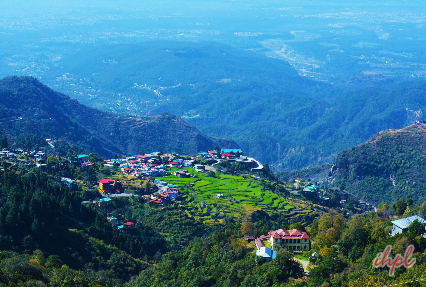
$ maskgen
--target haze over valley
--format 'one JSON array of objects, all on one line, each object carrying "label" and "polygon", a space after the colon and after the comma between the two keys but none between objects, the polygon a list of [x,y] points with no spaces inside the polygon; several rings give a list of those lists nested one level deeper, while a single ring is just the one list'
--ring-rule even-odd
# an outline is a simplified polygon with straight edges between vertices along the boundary
[{"label": "haze over valley", "polygon": [[[179,1],[164,1],[153,3],[98,1],[87,3],[80,1],[27,1],[12,4],[6,2],[0,14],[0,38],[3,44],[0,48],[0,77],[12,75],[29,75],[87,105],[111,112],[146,116],[167,112],[174,113],[209,135],[232,138],[250,154],[257,156],[262,162],[268,162],[277,170],[298,168],[331,162],[340,150],[361,143],[384,128],[401,128],[422,119],[424,106],[407,100],[397,107],[386,109],[386,114],[376,119],[378,112],[372,106],[360,107],[348,115],[346,103],[360,97],[371,103],[370,97],[384,92],[388,95],[382,105],[390,105],[398,97],[399,89],[408,86],[407,82],[424,81],[426,74],[426,59],[422,48],[426,43],[424,3],[420,1],[399,2],[387,1],[363,1],[353,4],[336,1],[318,2],[310,1]],[[368,92],[353,92],[367,87]],[[397,118],[387,116],[397,112]]]}]

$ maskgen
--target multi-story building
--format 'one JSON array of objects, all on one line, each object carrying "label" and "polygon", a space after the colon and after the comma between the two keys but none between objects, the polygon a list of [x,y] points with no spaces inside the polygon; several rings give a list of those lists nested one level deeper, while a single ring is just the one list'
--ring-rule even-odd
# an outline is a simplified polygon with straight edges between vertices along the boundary
[{"label": "multi-story building", "polygon": [[99,182],[98,186],[100,191],[102,194],[107,193],[111,194],[113,193],[117,193],[121,192],[122,187],[120,182],[117,181],[113,179],[100,179]]},{"label": "multi-story building", "polygon": [[277,246],[281,247],[288,248],[294,251],[301,251],[310,250],[311,246],[310,238],[308,234],[297,229],[287,230],[279,229],[274,231],[269,231],[267,236],[264,238],[269,238],[268,241],[271,245],[272,249],[273,249]]}]

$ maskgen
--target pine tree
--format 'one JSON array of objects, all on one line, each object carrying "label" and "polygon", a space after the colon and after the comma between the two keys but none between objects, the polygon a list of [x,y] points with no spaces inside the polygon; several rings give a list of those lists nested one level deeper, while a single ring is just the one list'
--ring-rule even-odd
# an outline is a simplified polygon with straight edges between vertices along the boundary
[{"label": "pine tree", "polygon": [[6,149],[9,147],[8,140],[6,136],[2,138],[0,142],[0,147]]}]

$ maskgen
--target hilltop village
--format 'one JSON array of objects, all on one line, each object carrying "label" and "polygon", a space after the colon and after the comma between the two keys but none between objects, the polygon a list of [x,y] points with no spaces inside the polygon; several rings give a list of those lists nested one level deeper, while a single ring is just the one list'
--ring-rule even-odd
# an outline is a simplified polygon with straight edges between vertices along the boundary
[{"label": "hilltop village", "polygon": [[[149,200],[150,204],[165,205],[170,202],[178,199],[180,186],[169,182],[164,178],[171,174],[178,178],[195,178],[201,173],[215,177],[215,173],[227,175],[239,176],[253,180],[263,182],[265,174],[271,174],[268,168],[254,158],[244,155],[241,149],[216,149],[210,150],[191,155],[181,155],[174,153],[167,153],[155,152],[148,154],[139,154],[102,160],[102,167],[118,171],[129,180],[124,180],[125,184],[120,179],[106,178],[98,178],[96,184],[100,197],[108,198],[128,196],[142,196]],[[332,203],[334,198],[330,198],[330,191],[322,188],[318,184],[296,177],[293,182],[285,187],[287,193],[296,196],[302,196],[308,199],[315,201],[324,206],[333,206],[342,209],[351,206],[353,211],[359,213],[366,212],[375,208],[363,201],[357,199],[353,196],[340,191],[338,202]],[[29,167],[33,166],[45,168],[48,161],[53,162],[58,160],[53,156],[41,151],[25,151],[21,149],[11,150],[3,149],[0,154],[9,161],[12,166],[19,164]],[[67,157],[69,163],[84,169],[93,165],[100,158],[92,154],[73,154]],[[63,176],[61,182],[72,190],[77,188],[77,181]],[[213,195],[217,198],[225,198],[224,192],[218,192]],[[134,180],[139,180],[139,185],[131,185]],[[48,140],[49,146],[54,141]]]},{"label": "hilltop village", "polygon": [[[157,203],[164,203],[166,197],[176,199],[177,195],[178,187],[156,178],[157,177],[164,177],[168,175],[167,171],[173,171],[172,174],[180,178],[188,178],[192,176],[186,168],[187,167],[193,168],[197,173],[220,172],[226,174],[238,174],[230,168],[222,168],[223,165],[236,164],[240,164],[248,171],[252,173],[259,173],[263,172],[263,165],[254,159],[246,156],[242,156],[242,151],[239,149],[223,149],[219,152],[215,150],[205,152],[201,152],[196,155],[186,156],[175,154],[165,154],[158,152],[148,154],[131,156],[121,159],[110,159],[105,160],[104,166],[113,167],[118,167],[122,173],[134,177],[139,178],[156,183],[157,190],[162,197],[155,201],[151,201]],[[121,193],[122,189],[119,183],[112,179],[99,179],[99,191],[104,195],[108,195]],[[91,163],[85,161],[88,155],[77,155],[82,165]],[[251,177],[257,180],[263,179],[258,176],[251,175]],[[156,196],[151,195],[151,199]]]},{"label": "hilltop village", "polygon": [[[150,154],[136,155],[120,159],[106,159],[104,165],[111,168],[116,167],[125,175],[141,179],[154,184],[150,189],[150,194],[140,195],[147,199],[150,204],[154,204],[165,205],[178,199],[179,193],[179,185],[172,184],[160,178],[166,177],[171,174],[178,178],[185,178],[196,177],[198,173],[209,173],[213,175],[217,172],[225,174],[238,174],[230,168],[222,168],[223,165],[241,164],[243,168],[252,173],[259,173],[263,172],[263,165],[254,159],[243,155],[241,149],[223,149],[221,150],[213,150],[206,152],[201,152],[196,155],[186,156],[175,154],[164,154],[159,152],[155,152]],[[109,178],[99,179],[98,185],[99,191],[103,197],[109,198],[119,196],[139,196],[139,194],[131,193],[126,193],[122,185],[119,181]],[[87,155],[78,155],[77,158],[83,166],[91,163],[87,161]],[[263,180],[258,176],[246,174],[244,175],[256,180]],[[197,173],[191,174],[187,168],[191,168]],[[225,196],[219,193],[215,195],[218,198]]]}]

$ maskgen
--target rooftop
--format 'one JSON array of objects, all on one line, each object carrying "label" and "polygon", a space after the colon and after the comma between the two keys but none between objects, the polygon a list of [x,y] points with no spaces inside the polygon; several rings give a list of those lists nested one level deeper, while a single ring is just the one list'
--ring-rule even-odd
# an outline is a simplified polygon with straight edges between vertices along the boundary
[{"label": "rooftop", "polygon": [[256,255],[262,257],[266,258],[275,259],[277,253],[269,248],[270,247],[261,247],[260,249],[256,251]]},{"label": "rooftop", "polygon": [[221,152],[224,153],[230,153],[234,152],[232,153],[238,153],[236,152],[242,153],[242,150],[240,149],[221,149]]},{"label": "rooftop", "polygon": [[416,219],[421,223],[424,225],[426,225],[426,220],[421,217],[417,215],[405,218],[403,218],[398,220],[392,221],[393,224],[403,229],[408,228]]},{"label": "rooftop", "polygon": [[232,157],[235,155],[228,153],[222,153],[222,156],[228,157]]},{"label": "rooftop", "polygon": [[261,247],[265,247],[265,246],[263,242],[260,238],[256,239],[255,238],[255,243],[258,249],[263,248]]},{"label": "rooftop", "polygon": [[[278,238],[287,239],[308,239],[310,238],[308,234],[297,229],[287,230],[282,229],[278,229],[278,230],[268,232],[268,237],[272,237],[278,239]],[[267,237],[262,235],[261,237]]]},{"label": "rooftop", "polygon": [[100,179],[99,182],[103,184],[108,183],[114,182],[116,180],[112,179]]}]

